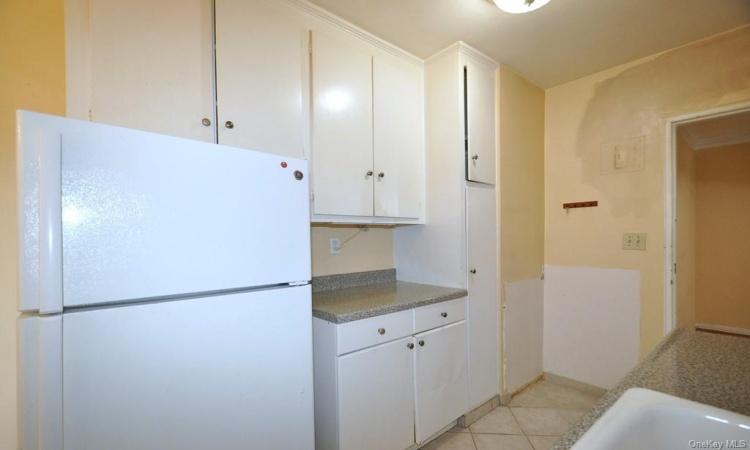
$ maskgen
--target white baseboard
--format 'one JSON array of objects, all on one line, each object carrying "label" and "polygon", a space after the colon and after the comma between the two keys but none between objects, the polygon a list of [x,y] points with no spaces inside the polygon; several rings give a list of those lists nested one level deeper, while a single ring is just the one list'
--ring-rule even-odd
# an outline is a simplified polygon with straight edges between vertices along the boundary
[{"label": "white baseboard", "polygon": [[696,323],[694,328],[728,333],[738,334],[750,336],[750,329],[743,328],[718,325],[700,323]]}]

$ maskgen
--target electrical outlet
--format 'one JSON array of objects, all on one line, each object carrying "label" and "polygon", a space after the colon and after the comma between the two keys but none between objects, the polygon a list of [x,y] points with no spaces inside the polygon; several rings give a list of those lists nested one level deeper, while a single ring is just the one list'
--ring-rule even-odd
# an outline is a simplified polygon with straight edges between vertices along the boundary
[{"label": "electrical outlet", "polygon": [[340,238],[330,238],[329,243],[329,248],[330,254],[340,254],[341,250]]},{"label": "electrical outlet", "polygon": [[627,250],[646,250],[646,233],[623,233],[622,238],[622,249]]}]

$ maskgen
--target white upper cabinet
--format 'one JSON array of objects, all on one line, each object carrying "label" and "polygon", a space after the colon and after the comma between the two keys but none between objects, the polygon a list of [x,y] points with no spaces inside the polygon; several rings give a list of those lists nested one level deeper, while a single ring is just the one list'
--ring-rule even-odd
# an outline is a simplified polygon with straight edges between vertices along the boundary
[{"label": "white upper cabinet", "polygon": [[112,0],[92,0],[89,7],[90,41],[90,69],[91,85],[83,88],[90,88],[90,118],[94,121],[210,142],[215,140],[214,124],[213,17],[211,0],[165,0],[156,2],[145,0],[116,1]]},{"label": "white upper cabinet", "polygon": [[314,33],[312,39],[312,164],[314,200],[314,214],[356,216],[372,216],[373,181],[372,138],[373,127],[372,94],[372,56],[363,50],[347,45],[320,33]]},{"label": "white upper cabinet", "polygon": [[272,9],[259,1],[235,0],[217,0],[215,4],[216,29],[217,125],[219,143],[227,145],[260,150],[273,153],[300,157],[304,156],[306,105],[303,83],[307,78],[307,48],[308,30],[296,20]]},{"label": "white upper cabinet", "polygon": [[364,46],[360,47],[313,31],[312,44],[312,121],[313,221],[380,223],[417,222],[422,218],[424,157],[423,134],[422,69],[412,64],[387,55],[379,55]]},{"label": "white upper cabinet", "polygon": [[477,182],[495,185],[495,179],[495,69],[474,62],[466,58],[464,68],[465,115],[466,151],[467,180]]}]

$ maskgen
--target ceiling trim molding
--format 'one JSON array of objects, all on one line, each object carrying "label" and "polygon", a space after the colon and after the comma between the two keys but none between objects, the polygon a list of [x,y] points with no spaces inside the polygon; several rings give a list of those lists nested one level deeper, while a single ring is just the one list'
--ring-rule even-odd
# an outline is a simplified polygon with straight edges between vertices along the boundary
[{"label": "ceiling trim molding", "polygon": [[281,0],[285,3],[308,15],[320,20],[362,40],[384,51],[420,67],[424,67],[424,60],[374,35],[339,17],[305,0]]},{"label": "ceiling trim molding", "polygon": [[685,140],[691,148],[692,150],[697,151],[726,146],[746,143],[750,142],[750,128],[739,133],[729,134],[724,134],[720,136],[711,138],[702,138],[694,133],[688,125],[684,125],[679,127],[678,128],[678,132]]},{"label": "ceiling trim molding", "polygon": [[455,43],[429,57],[425,62],[426,63],[433,62],[453,53],[457,52],[468,56],[489,67],[495,69],[499,66],[499,63],[493,59],[462,41],[459,41]]}]

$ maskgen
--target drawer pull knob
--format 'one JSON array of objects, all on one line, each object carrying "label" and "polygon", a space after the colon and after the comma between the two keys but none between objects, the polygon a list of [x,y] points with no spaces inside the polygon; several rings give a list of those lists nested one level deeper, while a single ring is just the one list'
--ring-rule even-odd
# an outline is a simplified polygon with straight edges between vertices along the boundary
[{"label": "drawer pull knob", "polygon": [[407,346],[409,349],[413,349],[414,348],[414,344],[410,342],[410,343],[407,344]]},{"label": "drawer pull knob", "polygon": [[440,315],[444,318],[446,318],[448,316],[447,312],[442,312]]},{"label": "drawer pull knob", "polygon": [[379,327],[378,332],[380,335],[384,335],[386,331],[384,328],[380,328]]},{"label": "drawer pull knob", "polygon": [[421,340],[417,343],[421,346],[424,346],[425,344],[424,340]]},{"label": "drawer pull knob", "polygon": [[471,268],[470,273],[475,274],[477,273],[477,270],[476,269],[472,269]]}]

